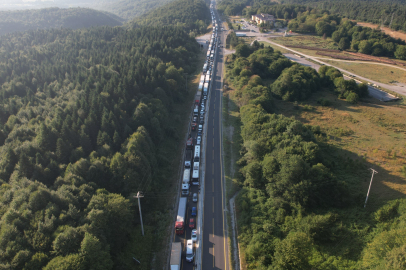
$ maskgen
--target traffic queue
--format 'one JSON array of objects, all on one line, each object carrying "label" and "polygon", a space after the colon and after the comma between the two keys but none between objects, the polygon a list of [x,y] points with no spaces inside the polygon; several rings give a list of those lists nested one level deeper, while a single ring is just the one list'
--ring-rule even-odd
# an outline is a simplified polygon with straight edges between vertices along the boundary
[{"label": "traffic queue", "polygon": [[[192,230],[190,239],[186,240],[185,252],[184,257],[188,263],[195,261],[195,250],[194,245],[197,241],[198,237],[198,233],[195,227],[197,223],[197,203],[200,190],[201,153],[203,138],[203,129],[205,121],[205,115],[207,108],[207,100],[210,92],[215,66],[216,48],[220,47],[221,40],[218,36],[219,26],[214,12],[213,1],[210,6],[210,10],[212,18],[213,31],[210,39],[208,42],[208,49],[206,54],[206,58],[200,78],[198,89],[194,99],[193,111],[193,115],[191,119],[189,136],[186,142],[185,153],[185,159],[183,173],[181,179],[181,193],[175,225],[175,233],[180,237],[176,237],[172,245],[170,264],[172,270],[181,270],[182,250],[181,243],[185,242],[181,237],[186,237],[187,233],[186,221],[188,214],[186,209],[191,209],[188,222],[189,230]],[[190,191],[194,185],[199,187],[199,191],[192,194]],[[188,207],[188,196],[192,197],[191,207]]]}]

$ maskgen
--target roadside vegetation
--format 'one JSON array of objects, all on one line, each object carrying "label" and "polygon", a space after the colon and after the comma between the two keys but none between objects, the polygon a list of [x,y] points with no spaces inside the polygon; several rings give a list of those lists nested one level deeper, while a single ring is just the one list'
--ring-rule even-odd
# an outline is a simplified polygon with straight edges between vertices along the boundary
[{"label": "roadside vegetation", "polygon": [[[406,150],[403,141],[402,124],[390,118],[396,114],[406,114],[402,105],[384,106],[365,97],[357,105],[341,100],[346,95],[363,95],[365,85],[345,92],[342,78],[336,69],[324,67],[317,73],[292,63],[271,48],[264,48],[255,42],[253,46],[238,44],[235,54],[228,56],[226,63],[227,71],[228,95],[239,108],[242,141],[237,179],[241,189],[237,201],[238,227],[243,263],[249,269],[384,269],[404,269],[404,255],[405,243],[395,235],[403,236],[405,232],[403,221],[406,215],[406,201],[401,199],[405,193],[402,160]],[[379,171],[374,180],[375,187],[366,210],[363,205],[370,177],[369,166]],[[385,152],[392,166],[384,166],[385,160],[378,161]],[[393,149],[401,148],[392,156],[383,150],[389,146]],[[365,152],[365,147],[382,140],[378,148],[370,148]],[[387,122],[393,129],[389,132],[388,126],[380,126]],[[285,82],[292,82],[288,87],[284,87]],[[394,144],[392,135],[397,138]]]}]

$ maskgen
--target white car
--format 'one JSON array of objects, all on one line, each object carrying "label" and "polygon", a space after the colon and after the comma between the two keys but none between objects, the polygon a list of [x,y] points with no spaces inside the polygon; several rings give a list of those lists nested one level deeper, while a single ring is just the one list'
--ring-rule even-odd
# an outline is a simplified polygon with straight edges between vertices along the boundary
[{"label": "white car", "polygon": [[193,193],[193,202],[197,202],[198,201],[198,197],[197,193]]},{"label": "white car", "polygon": [[191,234],[191,238],[194,243],[197,242],[197,229],[193,229]]},{"label": "white car", "polygon": [[196,142],[197,145],[200,145],[201,143],[201,136],[198,136]]}]

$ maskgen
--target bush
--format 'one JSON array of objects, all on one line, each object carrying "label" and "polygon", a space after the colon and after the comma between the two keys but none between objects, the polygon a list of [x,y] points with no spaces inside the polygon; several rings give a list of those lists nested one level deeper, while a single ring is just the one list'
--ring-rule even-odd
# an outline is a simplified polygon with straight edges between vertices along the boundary
[{"label": "bush", "polygon": [[357,94],[353,92],[352,92],[348,94],[346,98],[347,101],[353,104],[359,103],[358,102],[359,98]]}]

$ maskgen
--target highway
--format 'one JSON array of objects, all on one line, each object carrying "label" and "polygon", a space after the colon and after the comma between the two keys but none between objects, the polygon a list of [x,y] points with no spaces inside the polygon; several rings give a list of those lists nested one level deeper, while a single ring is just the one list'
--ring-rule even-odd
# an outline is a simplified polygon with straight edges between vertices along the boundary
[{"label": "highway", "polygon": [[[225,210],[225,201],[222,165],[222,147],[221,143],[222,137],[222,124],[221,120],[222,96],[223,54],[223,49],[217,48],[217,58],[215,72],[212,78],[213,82],[209,99],[209,108],[207,120],[205,157],[206,159],[204,191],[203,233],[202,254],[202,269],[206,270],[213,269],[229,269],[229,254],[226,231]],[[225,44],[224,32],[220,31],[218,33],[222,44]],[[218,17],[217,12],[215,12],[217,19]]]}]

